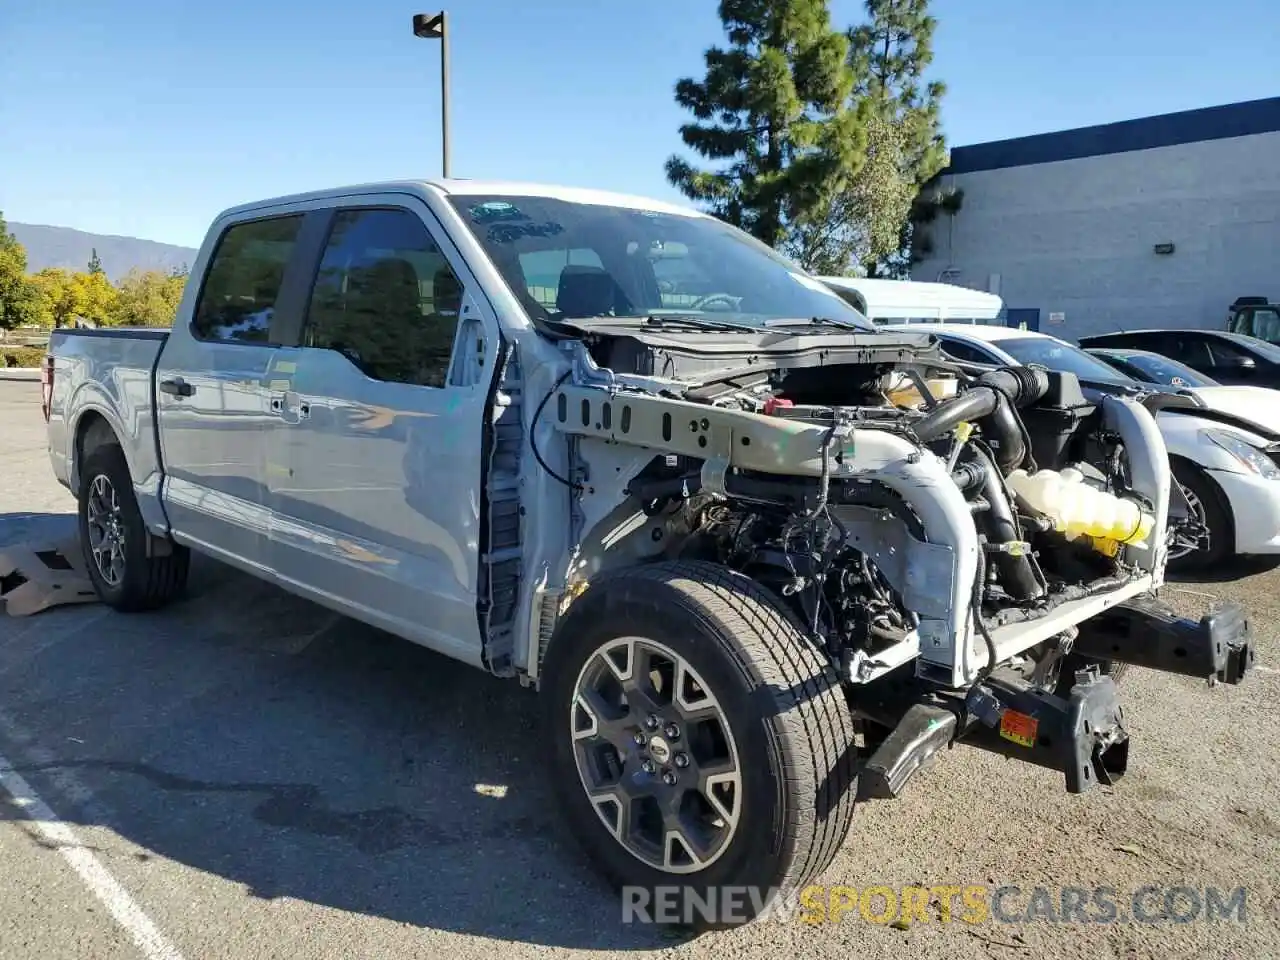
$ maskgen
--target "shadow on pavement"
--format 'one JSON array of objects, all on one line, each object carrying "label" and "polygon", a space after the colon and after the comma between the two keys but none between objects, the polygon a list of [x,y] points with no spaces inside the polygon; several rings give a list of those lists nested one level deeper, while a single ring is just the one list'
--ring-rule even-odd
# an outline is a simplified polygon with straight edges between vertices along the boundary
[{"label": "shadow on pavement", "polygon": [[[423,927],[533,944],[602,949],[652,949],[673,943],[661,930],[623,925],[619,899],[603,885],[557,823],[546,783],[546,749],[536,725],[536,694],[327,611],[216,563],[196,558],[187,597],[164,611],[126,617],[96,604],[56,609],[26,619],[0,619],[0,733],[28,732],[47,754],[9,742],[2,749],[67,822],[103,825],[153,855],[138,857],[143,869],[171,869],[155,859],[171,860],[243,885],[253,898],[287,897]],[[61,533],[69,516],[1,514],[0,542]]]},{"label": "shadow on pavement", "polygon": [[1268,573],[1280,567],[1280,556],[1254,556],[1252,557],[1235,557],[1212,569],[1200,570],[1178,575],[1168,575],[1167,580],[1171,583],[1225,583]]}]

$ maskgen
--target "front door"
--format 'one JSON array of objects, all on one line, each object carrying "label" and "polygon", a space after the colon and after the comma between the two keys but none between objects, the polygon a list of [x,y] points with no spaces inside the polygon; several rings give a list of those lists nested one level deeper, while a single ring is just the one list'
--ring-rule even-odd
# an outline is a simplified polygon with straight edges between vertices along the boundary
[{"label": "front door", "polygon": [[271,559],[280,577],[313,596],[396,633],[476,664],[481,660],[477,599],[483,436],[494,356],[453,356],[460,321],[483,326],[482,343],[496,344],[496,323],[467,292],[462,265],[446,257],[427,223],[434,223],[425,205],[400,197],[396,206],[354,206],[333,211],[297,346],[282,349],[272,369],[270,402],[280,418],[267,467],[272,509]]},{"label": "front door", "polygon": [[187,330],[175,330],[165,344],[156,373],[159,434],[166,474],[164,500],[175,538],[245,567],[260,569],[267,564],[270,507],[264,474],[267,445],[277,421],[269,406],[267,381],[279,340],[282,316],[300,307],[287,301],[285,278],[296,249],[303,217],[291,215],[234,223],[223,232],[205,269]]}]

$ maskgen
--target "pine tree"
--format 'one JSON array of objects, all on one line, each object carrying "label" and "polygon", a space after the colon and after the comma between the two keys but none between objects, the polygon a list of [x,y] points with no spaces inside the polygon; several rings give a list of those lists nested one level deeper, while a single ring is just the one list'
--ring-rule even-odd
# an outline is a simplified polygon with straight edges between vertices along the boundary
[{"label": "pine tree", "polygon": [[675,102],[692,113],[694,121],[679,128],[683,143],[714,165],[700,170],[676,155],[667,160],[666,175],[686,196],[705,205],[709,211],[776,248],[847,187],[863,160],[866,115],[851,99],[854,81],[850,66],[848,38],[832,29],[826,0],[721,0],[718,10],[729,40],[728,48],[712,47],[705,52],[706,73],[702,80],[682,78],[675,87]]},{"label": "pine tree", "polygon": [[[946,91],[942,81],[925,82],[923,76],[933,59],[932,38],[938,22],[929,13],[929,0],[865,0],[869,22],[849,31],[850,63],[857,81],[855,94],[867,99],[878,117],[900,129],[901,151],[900,171],[902,183],[914,195],[946,165],[947,157],[945,141],[940,128],[940,103]],[[878,250],[865,263],[869,273],[898,272],[905,268],[912,231],[907,210],[895,209],[894,215],[899,217],[899,249],[890,255]]]},{"label": "pine tree", "polygon": [[101,262],[97,253],[96,248],[92,248],[91,257],[88,262],[86,271],[90,274],[100,274],[104,272],[102,268]]}]

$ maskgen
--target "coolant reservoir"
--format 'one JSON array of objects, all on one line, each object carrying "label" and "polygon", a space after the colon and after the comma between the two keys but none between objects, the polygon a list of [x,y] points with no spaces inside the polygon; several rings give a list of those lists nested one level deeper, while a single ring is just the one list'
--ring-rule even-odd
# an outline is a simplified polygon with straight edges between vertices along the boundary
[{"label": "coolant reservoir", "polygon": [[[897,407],[918,408],[925,405],[925,400],[913,380],[903,374],[895,374],[890,381],[886,391],[886,398]],[[957,391],[958,381],[953,377],[927,379],[925,383],[933,399],[939,401],[954,397]]]},{"label": "coolant reservoir", "polygon": [[1083,535],[1094,541],[1114,541],[1118,543],[1138,543],[1145,539],[1155,520],[1132,501],[1098,490],[1084,482],[1083,474],[1071,467],[1062,471],[1040,470],[1032,475],[1021,469],[1013,471],[1007,478],[1008,487],[1032,507],[1050,518],[1058,531],[1072,541]]}]

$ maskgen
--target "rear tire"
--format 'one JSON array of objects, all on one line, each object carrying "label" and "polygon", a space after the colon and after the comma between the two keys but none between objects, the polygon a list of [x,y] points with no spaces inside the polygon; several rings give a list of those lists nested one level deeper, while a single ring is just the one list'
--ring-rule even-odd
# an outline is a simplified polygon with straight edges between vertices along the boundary
[{"label": "rear tire", "polygon": [[622,901],[648,909],[636,915],[710,930],[750,922],[776,894],[793,892],[815,879],[829,864],[848,833],[854,808],[857,755],[854,723],[835,671],[770,594],[746,576],[706,562],[664,562],[602,575],[572,604],[558,627],[543,666],[543,715],[555,795],[567,826],[593,862],[617,888],[629,888]]},{"label": "rear tire", "polygon": [[89,577],[100,600],[116,610],[131,612],[155,609],[166,604],[179,595],[186,585],[190,555],[186,547],[170,543],[167,555],[147,556],[149,534],[145,527],[134,493],[128,464],[120,447],[113,443],[99,446],[90,453],[81,467],[78,513],[80,540]]}]

